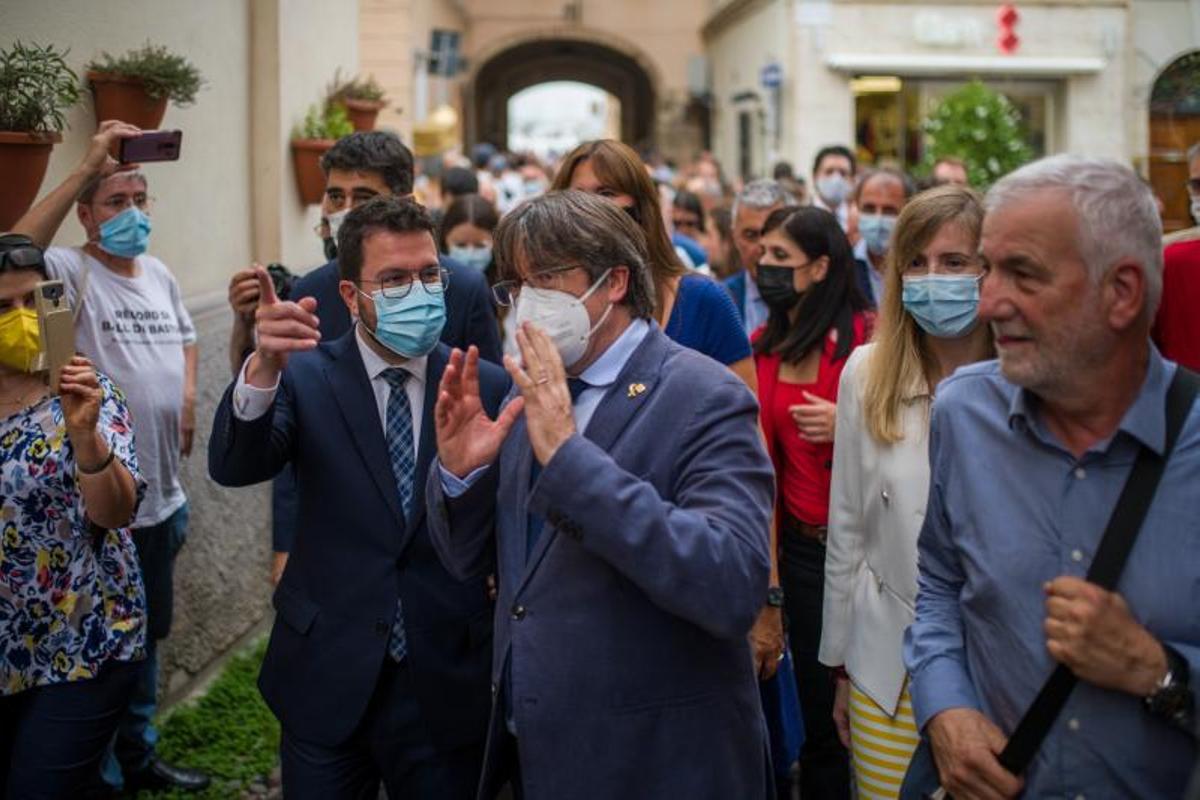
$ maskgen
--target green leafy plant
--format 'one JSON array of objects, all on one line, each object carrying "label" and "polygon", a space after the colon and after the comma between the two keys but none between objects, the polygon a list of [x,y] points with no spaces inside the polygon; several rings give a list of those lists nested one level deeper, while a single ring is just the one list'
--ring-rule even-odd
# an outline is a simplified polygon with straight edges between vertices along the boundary
[{"label": "green leafy plant", "polygon": [[937,159],[946,156],[954,156],[965,160],[971,185],[984,189],[1006,174],[1031,160],[1033,155],[1020,113],[1007,98],[976,79],[961,88],[947,95],[925,121],[923,127],[927,139],[924,166],[927,171]]},{"label": "green leafy plant", "polygon": [[382,102],[386,100],[386,93],[376,80],[373,75],[369,75],[365,78],[358,77],[347,79],[342,79],[340,69],[335,72],[334,80],[327,88],[327,102],[334,103],[344,100],[359,100],[373,102]]},{"label": "green leafy plant", "polygon": [[277,763],[280,734],[279,724],[265,704],[255,682],[267,647],[265,638],[249,649],[231,658],[218,677],[199,700],[174,709],[160,723],[159,753],[164,759],[202,770],[212,777],[213,783],[205,792],[195,794],[176,791],[139,793],[138,800],[216,800],[220,798],[241,797],[252,782],[264,780]]},{"label": "green leafy plant", "polygon": [[153,45],[148,42],[143,48],[130,51],[118,57],[105,52],[85,66],[88,71],[137,79],[142,82],[148,95],[155,99],[166,97],[177,106],[191,105],[204,82],[198,69],[184,57],[171,53],[166,47]]},{"label": "green leafy plant", "polygon": [[0,50],[0,130],[37,133],[61,132],[66,126],[65,111],[79,100],[79,85],[77,75],[66,63],[67,50],[58,50],[52,45],[24,44],[17,40],[10,48]]},{"label": "green leafy plant", "polygon": [[327,104],[323,107],[313,103],[309,108],[303,122],[293,128],[292,139],[330,139],[337,140],[353,132],[354,128],[347,115],[344,107],[337,104]]}]

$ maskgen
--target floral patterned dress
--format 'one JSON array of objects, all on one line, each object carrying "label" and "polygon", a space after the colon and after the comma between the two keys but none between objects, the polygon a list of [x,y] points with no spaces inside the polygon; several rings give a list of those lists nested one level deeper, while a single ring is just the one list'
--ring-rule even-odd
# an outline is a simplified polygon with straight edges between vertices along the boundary
[{"label": "floral patterned dress", "polygon": [[[96,536],[87,524],[85,504],[76,484],[74,450],[65,432],[62,407],[56,396],[0,420],[0,696],[12,695],[30,688],[92,678],[108,660],[132,661],[143,657],[146,620],[144,591],[136,554],[128,529],[101,531]],[[139,503],[146,486],[137,470],[132,429],[124,395],[102,374],[99,379],[103,395],[98,428],[135,480]]]}]

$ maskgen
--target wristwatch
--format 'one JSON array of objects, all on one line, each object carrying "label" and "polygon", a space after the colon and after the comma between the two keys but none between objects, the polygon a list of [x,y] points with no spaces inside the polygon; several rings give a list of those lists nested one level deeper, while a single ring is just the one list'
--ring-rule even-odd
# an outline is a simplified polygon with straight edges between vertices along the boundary
[{"label": "wristwatch", "polygon": [[784,593],[782,588],[777,586],[773,586],[768,588],[766,600],[766,604],[771,607],[782,608],[784,604]]},{"label": "wristwatch", "polygon": [[1190,684],[1190,673],[1188,661],[1174,648],[1169,645],[1162,643],[1168,666],[1166,674],[1151,694],[1142,699],[1147,711],[1189,731],[1193,728],[1194,697]]}]

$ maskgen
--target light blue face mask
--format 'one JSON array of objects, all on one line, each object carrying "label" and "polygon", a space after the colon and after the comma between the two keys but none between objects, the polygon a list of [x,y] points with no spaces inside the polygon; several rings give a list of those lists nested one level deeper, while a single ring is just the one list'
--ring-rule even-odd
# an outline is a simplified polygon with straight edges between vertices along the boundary
[{"label": "light blue face mask", "polygon": [[147,250],[151,226],[150,218],[140,209],[135,206],[131,207],[101,224],[99,229],[100,235],[99,248],[112,255],[123,258],[134,258]]},{"label": "light blue face mask", "polygon": [[493,251],[492,246],[485,246],[475,247],[450,245],[448,255],[453,259],[478,272],[484,272],[491,263]]},{"label": "light blue face mask", "polygon": [[376,328],[371,333],[384,346],[405,358],[414,358],[426,355],[436,346],[443,329],[445,321],[444,289],[429,291],[423,282],[415,281],[408,294],[402,298],[389,298],[379,289],[370,295],[374,303],[376,314]]},{"label": "light blue face mask", "polygon": [[870,253],[876,256],[880,256],[886,253],[890,239],[896,223],[896,217],[882,214],[860,215],[859,222],[859,232],[865,242]]},{"label": "light blue face mask", "polygon": [[975,327],[980,295],[978,277],[973,275],[928,275],[903,279],[902,303],[925,332],[938,338],[957,338],[967,334]]}]

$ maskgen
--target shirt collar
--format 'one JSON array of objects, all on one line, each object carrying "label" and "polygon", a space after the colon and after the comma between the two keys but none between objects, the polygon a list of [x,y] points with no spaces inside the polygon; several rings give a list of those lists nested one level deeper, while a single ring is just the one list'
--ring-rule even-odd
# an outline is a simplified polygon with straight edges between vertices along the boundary
[{"label": "shirt collar", "polygon": [[365,338],[371,334],[365,332],[360,322],[355,325],[355,337],[357,346],[367,373],[371,380],[379,379],[383,372],[392,368],[400,368],[406,370],[419,384],[424,384],[428,355],[406,359],[403,363],[393,364],[388,362],[372,349]]},{"label": "shirt collar", "polygon": [[[1166,435],[1165,402],[1172,374],[1155,345],[1151,343],[1146,375],[1139,393],[1126,411],[1117,429],[1135,439],[1159,455],[1163,453]],[[1024,388],[1018,388],[1010,401],[1009,416],[1010,427],[1017,419],[1023,420],[1026,425],[1038,431],[1044,430],[1036,413],[1036,396]],[[1106,449],[1114,436],[1096,445],[1093,450]]]},{"label": "shirt collar", "polygon": [[649,324],[645,319],[634,319],[621,334],[579,377],[591,387],[605,387],[614,383],[629,359],[651,330]]},{"label": "shirt collar", "polygon": [[762,300],[755,278],[747,270],[746,277],[746,296],[749,302],[754,303],[763,303],[765,306],[765,301]]}]

